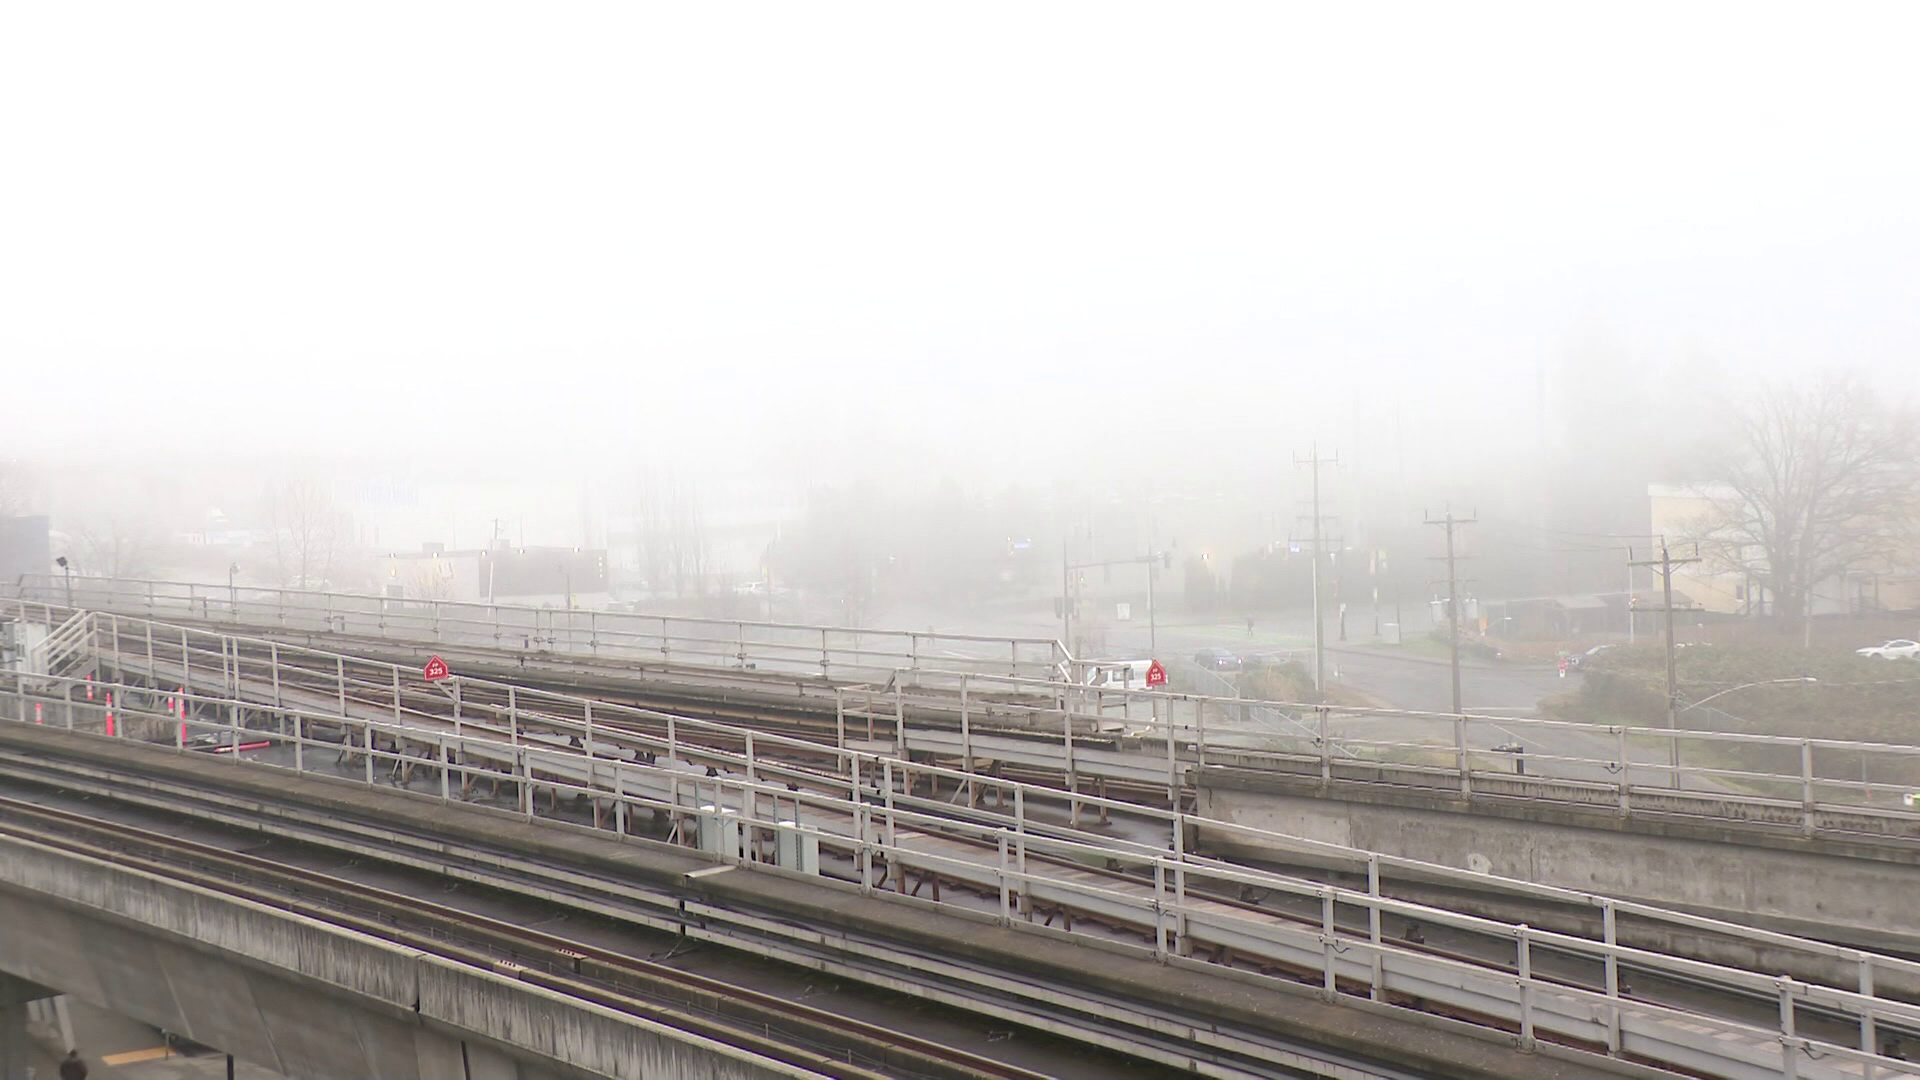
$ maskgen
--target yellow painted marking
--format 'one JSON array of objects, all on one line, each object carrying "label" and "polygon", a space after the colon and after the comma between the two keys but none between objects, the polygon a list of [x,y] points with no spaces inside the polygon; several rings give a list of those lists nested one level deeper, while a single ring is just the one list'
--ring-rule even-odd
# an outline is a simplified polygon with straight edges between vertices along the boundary
[{"label": "yellow painted marking", "polygon": [[171,1056],[171,1048],[164,1046],[150,1048],[103,1056],[101,1060],[103,1064],[112,1067],[167,1058]]}]

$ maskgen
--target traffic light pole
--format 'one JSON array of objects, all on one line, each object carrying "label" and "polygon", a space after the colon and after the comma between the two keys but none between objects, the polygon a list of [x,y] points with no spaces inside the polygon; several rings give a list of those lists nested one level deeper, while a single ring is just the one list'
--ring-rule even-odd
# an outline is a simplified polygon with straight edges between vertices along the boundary
[{"label": "traffic light pole", "polygon": [[[1170,565],[1171,552],[1165,551],[1151,551],[1145,555],[1125,559],[1096,561],[1079,564],[1071,564],[1063,544],[1063,592],[1062,603],[1063,633],[1069,633],[1072,608],[1075,597],[1073,583],[1075,574],[1091,569],[1144,564],[1147,568],[1150,651],[1157,657],[1157,622],[1155,588],[1155,565]],[[1071,653],[1071,645],[1068,641],[1067,646]]]}]

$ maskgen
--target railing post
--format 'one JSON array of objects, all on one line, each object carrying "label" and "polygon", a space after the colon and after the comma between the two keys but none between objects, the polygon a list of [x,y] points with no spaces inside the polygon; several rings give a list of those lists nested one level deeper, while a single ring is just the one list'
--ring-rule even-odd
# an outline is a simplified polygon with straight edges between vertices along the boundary
[{"label": "railing post", "polygon": [[855,807],[855,824],[860,850],[860,888],[863,895],[871,896],[873,889],[872,829],[872,808],[864,802]]},{"label": "railing post", "polygon": [[1614,727],[1619,765],[1618,806],[1622,815],[1630,813],[1631,764],[1627,739],[1627,729],[1625,725]]},{"label": "railing post", "polygon": [[1331,757],[1329,719],[1329,709],[1324,705],[1318,705],[1316,709],[1318,725],[1318,733],[1317,737],[1319,745],[1321,781],[1324,788],[1331,785]]},{"label": "railing post", "polygon": [[1385,981],[1382,916],[1380,903],[1381,889],[1379,857],[1378,853],[1369,853],[1367,857],[1368,892],[1370,899],[1368,910],[1369,939],[1373,947],[1371,961],[1372,976],[1370,998],[1376,1002],[1385,1001]]},{"label": "railing post", "polygon": [[[1861,1011],[1860,1024],[1859,1047],[1864,1053],[1877,1053],[1877,1036],[1875,1018],[1870,1004]],[[1871,998],[1875,996],[1873,964],[1872,954],[1862,953],[1858,961],[1858,992],[1862,997]],[[1869,1064],[1868,1080],[1871,1080],[1873,1066]]]},{"label": "railing post", "polygon": [[1781,1075],[1788,1080],[1797,1080],[1798,1074],[1797,1064],[1799,1051],[1792,983],[1790,979],[1783,977],[1775,981],[1778,989],[1781,1042]]},{"label": "railing post", "polygon": [[1471,796],[1472,791],[1466,731],[1466,716],[1457,713],[1454,717],[1455,741],[1460,793],[1464,796]]},{"label": "railing post", "polygon": [[591,699],[583,700],[583,712],[585,732],[583,749],[590,757],[593,753],[594,731]]},{"label": "railing post", "polygon": [[1077,797],[1077,771],[1075,761],[1072,722],[1071,698],[1063,696],[1062,720],[1065,779],[1068,787],[1069,799],[1069,825],[1073,828],[1079,828],[1079,819],[1080,803]]},{"label": "railing post", "polygon": [[896,742],[895,755],[905,758],[908,754],[904,728],[904,693],[903,682],[896,673],[894,684],[894,701],[896,725]]},{"label": "railing post", "polygon": [[1604,957],[1604,989],[1609,1000],[1607,1024],[1607,1045],[1609,1056],[1618,1056],[1622,1047],[1619,977],[1619,963],[1617,949],[1617,928],[1615,903],[1609,899],[1602,899]]},{"label": "railing post", "polygon": [[347,713],[347,699],[344,672],[344,657],[336,657],[336,666],[339,714],[344,717]]},{"label": "railing post", "polygon": [[1195,745],[1198,765],[1202,770],[1207,766],[1206,751],[1206,738],[1204,726],[1204,705],[1196,699],[1195,704]]},{"label": "railing post", "polygon": [[[1166,756],[1168,775],[1169,809],[1177,816],[1180,811],[1182,786],[1179,775],[1175,740],[1171,715],[1160,732],[1166,740]],[[1154,725],[1159,727],[1158,700],[1154,699],[1150,703]]]},{"label": "railing post", "polygon": [[1155,956],[1157,961],[1164,963],[1168,958],[1166,913],[1167,899],[1165,860],[1154,859],[1154,891],[1153,904],[1155,939]]},{"label": "railing post", "polygon": [[1531,955],[1530,932],[1528,926],[1523,923],[1516,926],[1517,956],[1517,981],[1519,992],[1520,1026],[1520,1047],[1524,1050],[1532,1050],[1535,1046],[1533,1014],[1533,981],[1531,969]]},{"label": "railing post", "polygon": [[883,760],[884,807],[886,815],[884,843],[890,849],[894,846],[896,838],[895,831],[895,782],[893,771],[895,759],[887,758]]},{"label": "railing post", "polygon": [[977,802],[977,795],[973,778],[974,761],[971,737],[969,689],[967,673],[962,673],[960,680],[960,728],[963,762],[963,771],[967,774],[968,798],[968,806],[974,806]]},{"label": "railing post", "polygon": [[1813,765],[1813,749],[1810,739],[1802,739],[1801,744],[1801,780],[1802,788],[1803,834],[1812,835],[1815,830],[1815,799]]},{"label": "railing post", "polygon": [[[1002,926],[1010,925],[1012,916],[1011,891],[1009,876],[1009,847],[1007,835],[1003,830],[998,836],[998,871],[1000,890],[1000,922]],[[1164,939],[1161,946],[1164,952]]]},{"label": "railing post", "polygon": [[671,765],[678,757],[676,718],[670,713],[667,718],[667,741],[668,761]]},{"label": "railing post", "polygon": [[846,747],[846,724],[844,691],[842,687],[835,686],[834,691],[836,711],[836,724],[837,748],[844,751]]},{"label": "railing post", "polygon": [[402,724],[402,709],[401,702],[402,690],[398,664],[391,667],[392,679],[393,703],[393,714],[396,725]]},{"label": "railing post", "polygon": [[[629,813],[624,785],[624,762],[616,759],[614,763],[615,809],[615,830],[617,835],[624,838],[628,833],[630,828],[628,818]],[[670,801],[677,803],[677,798],[670,797]]]},{"label": "railing post", "polygon": [[1322,886],[1320,890],[1322,912],[1321,935],[1323,970],[1322,997],[1330,1002],[1335,999],[1337,991],[1335,902],[1333,889]]}]

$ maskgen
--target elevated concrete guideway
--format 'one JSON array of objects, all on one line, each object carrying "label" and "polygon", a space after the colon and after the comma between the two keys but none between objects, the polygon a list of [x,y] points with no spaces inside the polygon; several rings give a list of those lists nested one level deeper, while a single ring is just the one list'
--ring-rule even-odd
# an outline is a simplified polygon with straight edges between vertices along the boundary
[{"label": "elevated concrete guideway", "polygon": [[370,639],[448,647],[467,646],[536,655],[579,655],[607,661],[833,678],[840,683],[885,682],[896,671],[923,668],[1048,678],[1070,659],[1054,640],[633,614],[618,612],[399,599],[360,594],[211,586],[162,581],[25,575],[11,587],[17,597],[73,608],[110,611],[164,621],[218,623],[238,628]]},{"label": "elevated concrete guideway", "polygon": [[[845,875],[862,896],[917,894],[931,881],[941,910],[978,913],[1008,926],[1066,911],[1078,916],[1061,930],[1079,940],[1105,923],[1139,928],[1163,964],[1218,947],[1379,995],[1410,992],[1431,1003],[1469,994],[1461,1006],[1481,1015],[1506,1013],[1523,1029],[1573,1031],[1643,1057],[1678,1054],[1698,1030],[1725,1032],[1707,1043],[1716,1060],[1738,1050],[1749,1064],[1778,1060],[1779,1039],[1698,1011],[1671,1013],[1638,999],[1628,1006],[1610,980],[1601,991],[1569,990],[1562,979],[1595,977],[1554,969],[1551,953],[1615,958],[1620,969],[1661,968],[1694,983],[1707,976],[1727,981],[1734,999],[1785,993],[1804,1030],[1812,1015],[1836,1008],[1888,1010],[1859,1016],[1862,1038],[1920,1023],[1906,1006],[1847,989],[1863,957],[1825,946],[1681,920],[1673,928],[1740,940],[1768,974],[1757,975],[1614,946],[1611,914],[1595,929],[1604,939],[1487,923],[1433,906],[1390,900],[1377,886],[1366,893],[1234,867],[1180,851],[1183,836],[1294,845],[1319,860],[1355,861],[1370,880],[1402,875],[1512,889],[1516,884],[1433,866],[1397,866],[1375,856],[1198,819],[1175,819],[1171,857],[1150,844],[1102,841],[1060,826],[1043,803],[1065,793],[960,771],[767,736],[759,759],[703,747],[693,751],[720,772],[705,777],[672,769],[678,759],[640,762],[613,752],[630,748],[658,755],[670,745],[660,736],[626,732],[583,711],[564,719],[556,694],[523,702],[511,732],[477,719],[460,727],[401,708],[380,721],[351,715],[318,716],[298,707],[193,696],[190,726],[230,739],[263,739],[306,752],[307,767],[362,782],[424,771],[445,804],[462,776],[486,776],[491,770],[463,764],[468,755],[510,762],[515,814],[562,818],[575,801],[531,798],[536,788],[614,804],[611,816],[592,815],[599,834],[631,835],[639,812],[666,812],[685,841],[706,844],[709,820],[735,823],[737,841],[716,849],[729,865],[758,868],[770,862],[810,876]],[[72,677],[48,676],[0,704],[38,736],[54,721],[103,731],[106,704],[78,704]],[[1485,941],[1494,953],[1462,968],[1467,953],[1434,958],[1382,938],[1408,919]],[[152,693],[117,686],[117,742],[150,727],[172,739],[180,721]],[[1234,884],[1333,907],[1304,919],[1281,904],[1250,908],[1231,900]],[[188,630],[194,669],[229,677],[211,656],[234,656],[231,638]],[[1919,975],[1893,959],[1865,958],[1861,986],[1891,988]],[[774,842],[789,829],[819,842],[819,868],[788,864]],[[290,733],[324,719],[349,731],[348,747],[377,747],[372,753],[335,754],[340,745]],[[971,809],[907,782],[915,774],[986,795]],[[401,743],[437,745],[449,737],[461,753],[458,769],[396,748]],[[1498,963],[1518,945],[1523,973],[1532,947],[1544,982],[1519,984]],[[388,667],[352,683],[352,706],[399,674]],[[831,769],[782,759],[771,747],[833,756],[842,763]],[[1821,981],[1782,989],[1773,973],[1798,965]],[[209,776],[246,777],[242,754],[231,754]],[[1104,862],[1123,869],[1119,877],[1084,869]],[[1844,1058],[1846,1046],[1823,1041],[1821,1052]],[[1118,814],[1139,809],[1086,797]],[[1340,950],[1327,955],[1328,917]],[[1781,950],[1796,951],[1800,959],[1779,968]],[[1593,897],[1567,894],[1558,903],[1592,903]],[[567,732],[583,738],[582,748],[565,747]],[[1230,885],[1223,902],[1208,881]],[[1013,803],[1013,817],[986,811]],[[864,778],[884,781],[866,797]],[[236,722],[225,735],[213,716]],[[969,905],[967,888],[988,899]]]},{"label": "elevated concrete guideway", "polygon": [[[835,746],[1030,777],[1083,793],[1106,783],[1135,800],[1159,790],[1210,817],[1469,870],[1632,899],[1796,934],[1903,953],[1920,952],[1920,930],[1892,916],[1920,884],[1920,818],[1894,798],[1894,789],[1856,780],[1860,755],[1920,762],[1920,748],[1678,732],[1747,761],[1777,760],[1793,771],[1667,766],[1676,733],[1506,718],[1399,715],[1397,725],[1427,724],[1438,738],[1416,746],[1335,737],[1339,724],[1363,722],[1327,709],[1247,725],[1248,711],[1292,707],[1191,695],[1075,689],[1044,681],[923,669],[876,695],[810,683],[796,684],[816,696],[787,715],[811,715],[817,736]],[[283,647],[277,656],[295,672],[284,679],[271,669],[265,645],[217,633],[100,616],[49,645],[80,649],[99,663],[166,687],[180,681],[207,695],[237,690],[254,701],[332,710],[334,701],[364,720],[435,710],[458,719],[460,703],[422,690],[413,671]],[[1528,757],[1526,774],[1516,776],[1512,756],[1490,749],[1539,732],[1566,732],[1614,753],[1613,760]],[[466,679],[468,718],[497,717],[512,706],[506,694]],[[526,673],[559,686],[579,676],[579,657],[530,660]],[[600,692],[639,694],[655,684],[607,665],[592,677]],[[1263,852],[1202,832],[1195,848],[1286,863],[1287,853]],[[565,695],[540,699],[523,690],[523,707],[582,718],[585,699]],[[754,711],[778,701],[779,687],[762,685]],[[604,705],[609,721],[625,715]]]},{"label": "elevated concrete guideway", "polygon": [[[106,771],[94,782],[63,766],[62,787],[115,791],[138,806],[200,807],[198,814],[357,853],[356,858],[416,863],[583,910],[600,910],[735,948],[811,957],[806,964],[838,979],[862,979],[907,964],[891,983],[904,992],[942,1002],[972,982],[980,986],[980,1005],[1015,1023],[1046,1021],[1048,999],[1083,1002],[1110,1046],[1125,1046],[1125,1022],[1210,1042],[1217,1050],[1181,1072],[1215,1076],[1321,1075],[1359,1080],[1428,1077],[1595,1080],[1605,1076],[1654,1076],[1653,1070],[1545,1045],[1528,1055],[1493,1037],[1400,1008],[1324,1002],[1313,990],[1224,968],[1185,962],[1161,964],[1135,946],[1076,944],[884,892],[865,897],[827,881],[732,869],[684,849],[434,805],[394,790],[347,789],[319,777],[275,775],[196,757],[176,758],[133,744],[98,741],[43,730],[24,733],[57,759]],[[515,1036],[506,1047],[523,1055],[529,1041],[590,1053],[593,1035],[565,1016],[516,1018],[506,1004],[483,997],[465,1002],[471,1018],[498,1017]],[[66,877],[40,870],[37,854],[23,864],[0,858],[0,898],[14,891],[44,903],[66,896]],[[287,959],[364,981],[383,966],[355,962],[301,930],[285,946]],[[394,974],[375,982],[375,1009],[420,990],[419,1013],[439,1018],[443,1002],[426,975],[418,985]],[[144,901],[153,930],[171,933],[207,920],[205,903],[176,911],[169,891]],[[0,967],[19,965],[51,976],[71,942],[54,925],[47,956],[0,952]],[[80,954],[98,965],[145,963],[151,946],[122,932],[120,953]],[[681,1068],[658,1072],[627,1066],[614,1076],[734,1076]],[[118,889],[84,900],[122,911]],[[250,931],[239,935],[237,951],[257,961]],[[228,934],[233,919],[217,913],[203,924]],[[1260,1039],[1261,1030],[1297,1033],[1307,1041]],[[1251,1054],[1271,1055],[1271,1066],[1233,1065]],[[337,1075],[412,1076],[397,1072],[333,1072]],[[505,972],[501,982],[525,983],[527,976]],[[14,742],[21,730],[7,727],[0,741]]]}]

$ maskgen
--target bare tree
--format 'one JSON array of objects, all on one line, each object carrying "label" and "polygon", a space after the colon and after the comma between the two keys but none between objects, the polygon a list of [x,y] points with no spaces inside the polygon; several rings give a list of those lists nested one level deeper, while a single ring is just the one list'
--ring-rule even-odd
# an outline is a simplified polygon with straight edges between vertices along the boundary
[{"label": "bare tree", "polygon": [[164,546],[150,529],[137,520],[115,517],[106,517],[90,521],[72,533],[70,556],[79,572],[110,578],[138,578],[154,576]]},{"label": "bare tree", "polygon": [[289,480],[276,486],[271,499],[274,554],[277,571],[283,584],[294,589],[315,589],[326,583],[341,552],[342,542],[340,517],[327,485],[311,479]]},{"label": "bare tree", "polygon": [[1885,406],[1864,383],[1853,377],[1835,377],[1808,388],[1779,387],[1762,393],[1737,414],[1710,483],[1701,487],[1712,507],[1696,530],[1703,555],[1722,568],[1744,573],[1773,593],[1776,615],[1789,624],[1810,616],[1815,588],[1849,571],[1884,566],[1906,554],[1906,544],[1915,537],[1916,480],[1920,480],[1920,430],[1911,411]]},{"label": "bare tree", "polygon": [[704,594],[709,561],[709,544],[698,491],[680,476],[644,471],[636,486],[633,506],[636,551],[639,566],[652,593],[658,594],[670,579],[676,597],[687,595],[689,588]]}]

